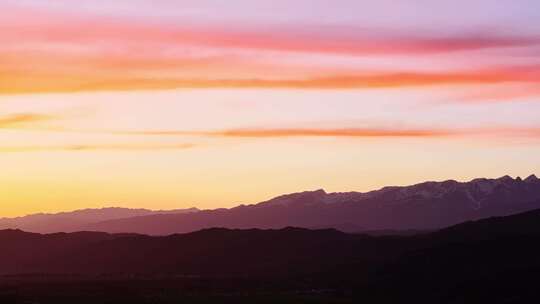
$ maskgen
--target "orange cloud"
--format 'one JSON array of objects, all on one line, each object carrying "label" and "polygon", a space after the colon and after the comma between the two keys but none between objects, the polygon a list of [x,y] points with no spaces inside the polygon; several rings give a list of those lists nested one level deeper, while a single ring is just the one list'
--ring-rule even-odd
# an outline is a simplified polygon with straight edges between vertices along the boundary
[{"label": "orange cloud", "polygon": [[139,135],[162,135],[166,136],[177,135],[221,137],[249,137],[254,138],[277,137],[430,137],[451,135],[452,131],[440,130],[406,129],[385,129],[353,128],[331,129],[318,129],[300,128],[296,129],[292,128],[286,129],[266,129],[239,129],[216,131],[154,131],[132,132],[127,132],[128,134]]},{"label": "orange cloud", "polygon": [[162,136],[201,136],[214,137],[237,138],[267,138],[300,137],[393,137],[421,137],[426,138],[433,137],[452,137],[485,136],[522,137],[536,137],[540,138],[540,127],[516,127],[510,126],[506,127],[496,126],[488,128],[479,127],[463,128],[386,128],[382,127],[372,128],[256,128],[234,129],[210,131],[159,130],[153,131],[110,131],[106,133],[125,135]]},{"label": "orange cloud", "polygon": [[349,75],[341,75],[295,79],[244,79],[240,78],[224,79],[206,79],[200,78],[192,79],[168,77],[157,77],[106,75],[65,75],[29,74],[12,75],[0,84],[0,93],[7,94],[17,94],[47,92],[69,92],[119,90],[144,90],[190,88],[276,88],[299,89],[352,89],[375,88],[410,87],[419,86],[487,84],[514,83],[540,83],[540,67],[535,66],[527,69],[509,67],[456,72],[436,73],[411,72],[407,73],[384,73]]},{"label": "orange cloud", "polygon": [[20,114],[15,114],[3,117],[0,117],[0,128],[4,128],[23,127],[28,124],[36,122],[40,122],[54,119],[54,117],[49,115],[38,114],[28,113],[18,113]]},{"label": "orange cloud", "polygon": [[114,145],[108,144],[98,145],[94,144],[72,145],[44,146],[0,146],[0,152],[36,152],[59,151],[71,151],[75,152],[94,151],[152,151],[175,150],[182,150],[196,147],[196,144],[181,143],[183,144],[171,144],[167,145],[161,144],[122,144]]}]

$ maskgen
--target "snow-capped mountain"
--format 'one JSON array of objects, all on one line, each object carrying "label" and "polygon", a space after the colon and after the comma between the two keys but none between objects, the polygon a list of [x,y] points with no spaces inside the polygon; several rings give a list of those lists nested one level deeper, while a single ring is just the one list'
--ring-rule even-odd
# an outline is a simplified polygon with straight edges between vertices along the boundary
[{"label": "snow-capped mountain", "polygon": [[291,226],[310,228],[337,228],[345,231],[400,230],[417,230],[441,228],[466,221],[501,215],[508,215],[540,208],[540,181],[536,176],[532,175],[524,179],[506,176],[495,179],[478,178],[468,182],[447,181],[439,182],[426,182],[410,186],[398,187],[388,187],[365,193],[356,192],[336,193],[328,193],[323,190],[309,191],[285,195],[261,203],[250,205],[242,205],[229,209],[206,210],[189,214],[177,214],[155,215],[100,222],[89,226],[90,230],[113,232],[133,232],[151,234],[167,234],[187,232],[213,227],[240,228],[280,228]]}]

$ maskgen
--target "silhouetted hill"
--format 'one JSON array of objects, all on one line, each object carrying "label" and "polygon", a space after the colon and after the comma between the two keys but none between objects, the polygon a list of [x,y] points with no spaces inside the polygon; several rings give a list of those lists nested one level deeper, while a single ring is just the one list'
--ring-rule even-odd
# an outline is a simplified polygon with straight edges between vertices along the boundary
[{"label": "silhouetted hill", "polygon": [[334,270],[343,266],[360,265],[366,266],[388,261],[416,251],[436,250],[442,246],[446,248],[467,243],[474,247],[480,242],[494,241],[495,247],[520,239],[535,239],[540,237],[540,210],[517,215],[465,223],[436,232],[408,237],[377,237],[355,234],[348,234],[331,229],[311,230],[300,228],[286,228],[278,230],[233,230],[221,228],[207,229],[191,233],[157,237],[140,235],[112,234],[93,232],[42,234],[27,233],[19,230],[0,230],[0,272],[4,274],[45,272],[58,273],[160,273],[190,275],[275,274],[307,273]]},{"label": "silhouetted hill", "polygon": [[[168,283],[169,288],[185,290],[189,284],[197,284],[200,293],[216,290],[222,295],[225,288],[244,292],[282,294],[296,294],[300,291],[329,292],[334,296],[347,295],[346,299],[394,303],[413,298],[416,303],[466,303],[470,302],[519,303],[535,299],[537,287],[535,278],[540,274],[540,209],[515,215],[468,222],[434,232],[411,236],[386,236],[378,237],[340,232],[332,229],[312,230],[290,227],[278,230],[235,230],[220,228],[207,229],[191,233],[166,236],[122,235],[93,232],[42,234],[28,233],[17,230],[0,230],[0,274],[27,274],[31,273],[92,275],[95,286],[104,286],[112,278],[126,278],[143,275],[144,281],[127,283],[143,290],[145,295],[163,295],[163,290],[158,287]],[[112,287],[107,292],[115,294],[118,287]],[[162,280],[183,280],[180,284]],[[174,300],[180,296],[172,294]]]},{"label": "silhouetted hill", "polygon": [[533,301],[538,295],[535,279],[540,273],[540,211],[536,210],[512,216],[491,218],[457,225],[426,236],[417,237],[419,246],[403,255],[396,260],[385,265],[371,284],[381,293],[385,292],[383,286],[398,284],[401,297],[413,297],[415,292],[420,292],[418,286],[422,286],[422,296],[438,303],[521,303]]},{"label": "silhouetted hill", "polygon": [[41,233],[70,232],[85,230],[84,227],[92,223],[111,220],[156,214],[178,214],[196,212],[199,210],[195,208],[164,211],[156,211],[144,209],[114,208],[103,208],[99,209],[88,209],[52,214],[36,214],[14,218],[0,218],[0,229],[21,229],[25,231]]},{"label": "silhouetted hill", "polygon": [[289,226],[312,228],[316,227],[335,228],[347,232],[397,230],[432,230],[450,226],[466,221],[475,220],[495,216],[503,216],[540,208],[540,180],[532,175],[524,180],[507,176],[496,179],[477,179],[463,183],[455,181],[428,182],[406,187],[387,187],[380,190],[364,193],[353,192],[345,193],[327,193],[323,190],[285,195],[254,205],[243,205],[229,209],[206,210],[195,213],[154,215],[105,221],[88,225],[84,230],[102,231],[114,233],[123,232],[132,232],[155,235],[165,235],[175,233],[184,233],[212,227],[221,227],[243,229],[255,228],[266,229],[278,229]]},{"label": "silhouetted hill", "polygon": [[509,237],[540,237],[540,210],[534,210],[511,216],[501,217],[493,217],[475,221],[471,221],[443,229],[435,233],[437,236],[446,240],[453,239],[463,241],[475,241],[497,239]]},{"label": "silhouetted hill", "polygon": [[40,235],[10,230],[0,232],[0,244],[5,250],[0,251],[0,273],[141,273],[158,273],[192,275],[210,274],[214,275],[251,274],[270,274],[300,271],[311,271],[338,263],[353,253],[351,240],[366,238],[365,237],[345,234],[334,230],[311,230],[295,228],[287,228],[279,230],[233,230],[214,228],[187,234],[162,237],[153,237],[137,235],[114,235],[95,232],[67,233]]}]

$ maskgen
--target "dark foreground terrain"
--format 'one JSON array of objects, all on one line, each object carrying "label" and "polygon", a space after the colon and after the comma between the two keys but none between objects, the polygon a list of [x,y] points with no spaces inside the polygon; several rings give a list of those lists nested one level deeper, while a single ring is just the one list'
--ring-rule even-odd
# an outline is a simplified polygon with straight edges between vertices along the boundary
[{"label": "dark foreground terrain", "polygon": [[357,303],[362,300],[368,303],[513,303],[536,302],[538,298],[538,279],[540,275],[540,210],[526,213],[465,223],[435,232],[411,236],[372,236],[347,234],[333,230],[311,230],[292,228],[277,230],[241,230],[211,229],[188,234],[163,237],[151,237],[139,235],[114,235],[102,233],[79,233],[42,235],[12,230],[0,231],[0,303]]}]

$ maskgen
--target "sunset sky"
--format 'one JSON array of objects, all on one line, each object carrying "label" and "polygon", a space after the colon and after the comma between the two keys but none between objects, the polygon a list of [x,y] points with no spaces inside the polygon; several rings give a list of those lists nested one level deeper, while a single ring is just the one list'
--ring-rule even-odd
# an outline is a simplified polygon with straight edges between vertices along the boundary
[{"label": "sunset sky", "polygon": [[404,185],[429,180],[468,180],[476,177],[523,176],[540,173],[540,2],[536,0],[455,0],[451,1],[409,0],[360,1],[356,0],[161,0],[1,0],[0,5],[0,217],[107,206],[140,207],[153,209],[230,207],[243,203],[253,203],[284,193],[323,188],[329,191],[366,191],[389,185]]}]

